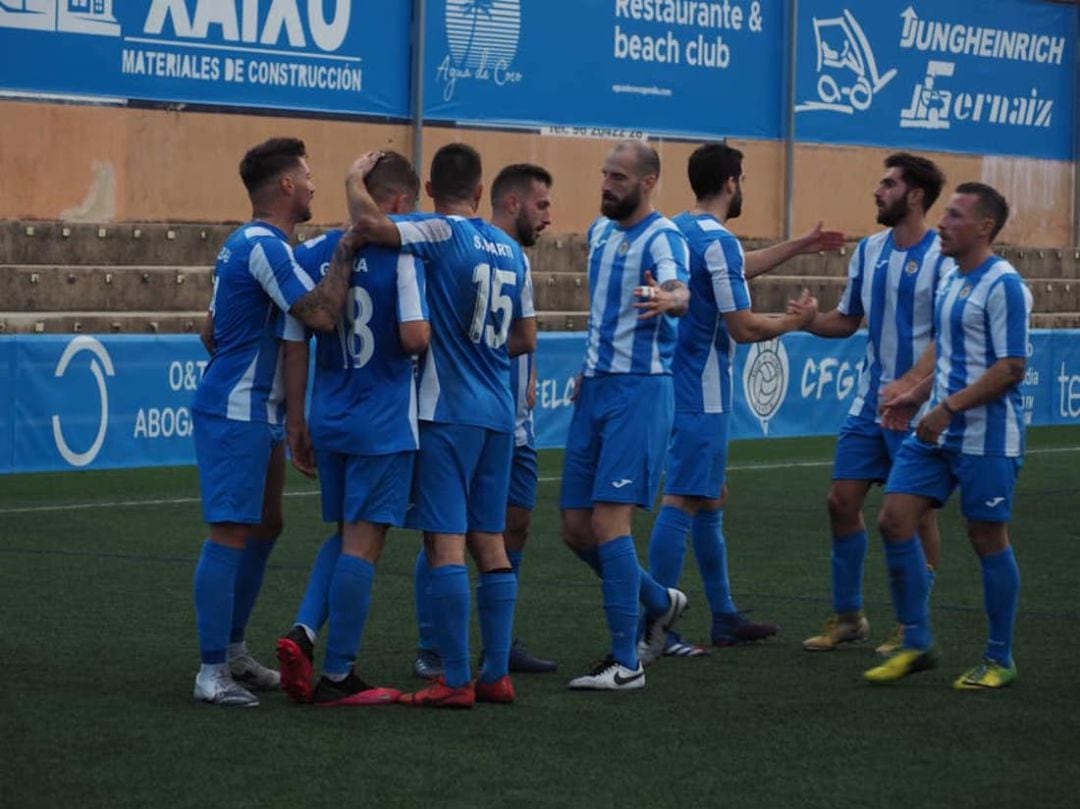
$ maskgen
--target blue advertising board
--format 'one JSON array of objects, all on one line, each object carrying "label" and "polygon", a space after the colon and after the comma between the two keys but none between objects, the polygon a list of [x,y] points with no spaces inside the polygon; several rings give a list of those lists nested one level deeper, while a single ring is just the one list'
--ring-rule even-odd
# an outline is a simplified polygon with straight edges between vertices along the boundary
[{"label": "blue advertising board", "polygon": [[2,84],[5,90],[82,96],[402,117],[409,116],[411,3],[399,0],[43,0],[0,0],[0,51],[4,52]]},{"label": "blue advertising board", "polygon": [[426,36],[425,117],[438,120],[526,126],[562,125],[570,135],[585,127],[607,130],[713,136],[781,137],[783,115],[785,0],[720,0],[706,3],[663,0],[544,0],[430,0]]},{"label": "blue advertising board", "polygon": [[1076,120],[1076,49],[1080,23],[1080,8],[1037,0],[997,0],[991,5],[981,0],[879,0],[873,3],[855,3],[844,0],[803,0],[798,7],[796,109],[796,135],[799,140],[1008,155],[1067,160],[1073,158]]},{"label": "blue advertising board", "polygon": [[[0,337],[0,473],[193,464],[194,460],[190,403],[207,360],[199,339],[191,335],[21,335]],[[737,439],[835,434],[855,395],[865,344],[865,331],[845,340],[827,340],[805,334],[790,334],[778,340],[738,348],[736,355],[732,437]],[[1026,422],[1031,425],[1080,425],[1080,330],[1038,331],[1031,334],[1027,373],[1022,389]],[[585,333],[542,333],[537,362],[536,438],[539,448],[563,447],[572,413],[575,378],[581,368],[585,345]]]}]

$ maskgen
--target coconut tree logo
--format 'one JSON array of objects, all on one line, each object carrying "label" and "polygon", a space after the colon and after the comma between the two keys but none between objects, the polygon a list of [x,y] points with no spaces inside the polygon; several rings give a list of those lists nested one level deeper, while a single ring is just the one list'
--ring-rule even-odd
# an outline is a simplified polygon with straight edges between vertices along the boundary
[{"label": "coconut tree logo", "polygon": [[521,23],[520,0],[448,0],[445,13],[448,42],[455,65],[460,68],[487,68],[508,67],[516,55]]}]

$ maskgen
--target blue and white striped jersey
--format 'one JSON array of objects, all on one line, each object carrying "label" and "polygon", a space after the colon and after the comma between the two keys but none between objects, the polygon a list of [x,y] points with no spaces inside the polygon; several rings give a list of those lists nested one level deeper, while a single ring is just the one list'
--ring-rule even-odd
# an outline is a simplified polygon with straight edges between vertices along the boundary
[{"label": "blue and white striped jersey", "polygon": [[941,255],[939,235],[931,229],[919,243],[906,250],[899,249],[893,241],[893,231],[889,229],[862,239],[850,260],[848,282],[838,307],[840,313],[867,317],[868,338],[856,396],[849,411],[850,415],[866,417],[880,422],[878,400],[880,388],[906,373],[919,358],[932,338],[934,293],[943,274],[954,266],[952,260]]},{"label": "blue and white striped jersey", "polygon": [[[316,357],[309,423],[314,448],[353,455],[381,455],[417,449],[418,443],[416,388],[412,358],[400,347],[399,324],[427,319],[424,266],[411,255],[369,244],[355,256],[345,314],[334,332],[316,332]],[[343,232],[335,229],[296,248],[296,260],[315,282],[321,279],[328,270]]]},{"label": "blue and white striped jersey", "polygon": [[685,238],[674,223],[657,212],[653,212],[641,222],[628,229],[605,217],[598,218],[589,230],[589,278],[591,299],[585,361],[582,374],[589,377],[601,374],[625,373],[642,374],[669,374],[676,341],[676,318],[666,315],[640,321],[634,289],[645,283],[644,274],[649,270],[659,284],[675,279],[687,282],[689,257]]},{"label": "blue and white striped jersey", "polygon": [[534,416],[533,409],[528,406],[527,396],[530,378],[535,361],[535,353],[526,353],[511,359],[511,385],[514,397],[516,411],[515,434],[515,446],[533,446],[535,442]]},{"label": "blue and white striped jersey", "polygon": [[679,321],[677,347],[672,364],[676,410],[680,412],[703,413],[719,413],[732,411],[732,360],[736,344],[727,331],[724,314],[751,308],[751,301],[744,268],[744,254],[739,240],[712,215],[685,212],[673,220],[686,237],[690,254],[690,309]]},{"label": "blue and white striped jersey", "polygon": [[419,257],[427,264],[427,292],[432,328],[431,344],[421,366],[419,389],[419,419],[427,421],[471,425],[508,433],[515,430],[515,408],[510,386],[510,359],[506,345],[512,321],[535,316],[531,277],[521,247],[503,231],[481,219],[429,214],[395,222],[401,235],[402,249]]},{"label": "blue and white striped jersey", "polygon": [[301,297],[313,288],[311,280],[297,264],[285,233],[267,222],[254,221],[239,228],[230,235],[217,258],[214,274],[214,290],[210,310],[213,315],[215,350],[194,397],[193,411],[235,420],[280,424],[284,414],[284,388],[281,345],[278,337],[280,320]]},{"label": "blue and white striped jersey", "polygon": [[[935,406],[947,397],[974,383],[998,360],[1008,357],[1027,357],[1032,294],[1018,272],[1004,259],[993,256],[967,275],[954,268],[943,279],[936,295],[935,318],[937,357],[932,395],[928,407]],[[1024,454],[1025,427],[1021,393],[1018,383],[996,400],[957,414],[938,440],[940,445],[965,454],[1020,457]]]}]

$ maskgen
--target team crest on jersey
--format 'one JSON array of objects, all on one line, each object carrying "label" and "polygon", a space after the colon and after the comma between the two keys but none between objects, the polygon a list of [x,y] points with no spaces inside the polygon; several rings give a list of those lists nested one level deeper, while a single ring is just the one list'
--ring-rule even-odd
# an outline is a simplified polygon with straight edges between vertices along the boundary
[{"label": "team crest on jersey", "polygon": [[618,255],[624,256],[628,253],[629,249],[629,243],[624,241],[620,245],[617,251]]},{"label": "team crest on jersey", "polygon": [[769,420],[775,416],[785,400],[790,376],[787,351],[778,338],[752,345],[744,367],[743,383],[747,404],[758,419],[764,434],[768,433]]},{"label": "team crest on jersey", "polygon": [[959,298],[967,298],[970,294],[973,288],[970,284],[966,284],[961,290],[959,294]]},{"label": "team crest on jersey", "polygon": [[919,264],[914,260],[910,260],[906,265],[905,270],[907,274],[911,275],[916,273],[919,268]]}]

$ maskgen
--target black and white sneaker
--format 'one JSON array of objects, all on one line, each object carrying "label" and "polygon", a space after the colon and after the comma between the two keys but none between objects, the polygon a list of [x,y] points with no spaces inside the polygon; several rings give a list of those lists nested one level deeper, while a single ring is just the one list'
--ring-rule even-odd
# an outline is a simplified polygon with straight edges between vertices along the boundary
[{"label": "black and white sneaker", "polygon": [[204,666],[196,678],[194,689],[194,700],[201,702],[232,707],[257,707],[259,702],[255,695],[242,686],[234,682],[226,664],[209,667]]},{"label": "black and white sneaker", "polygon": [[688,603],[686,595],[680,590],[673,588],[668,588],[668,594],[670,601],[668,608],[665,612],[648,616],[643,640],[639,645],[639,655],[642,665],[649,665],[662,656],[667,642],[668,634],[686,610]]},{"label": "black and white sneaker", "polygon": [[597,663],[589,673],[570,681],[569,688],[576,690],[628,691],[642,689],[645,685],[645,671],[640,662],[635,670],[622,665],[610,655]]}]

